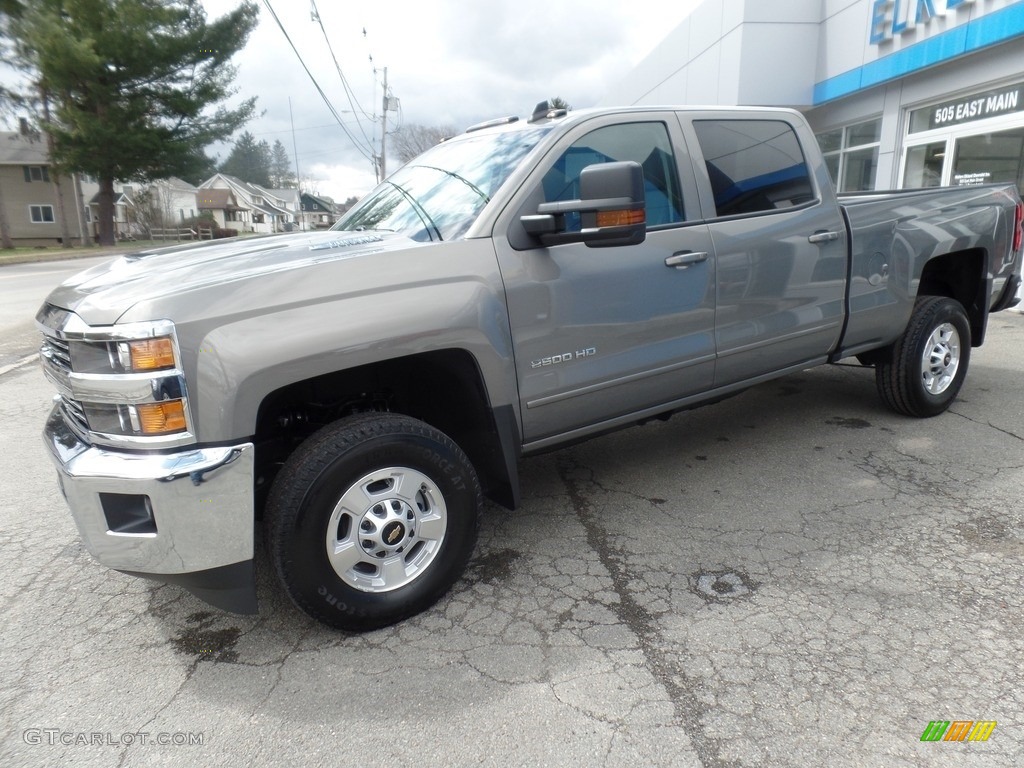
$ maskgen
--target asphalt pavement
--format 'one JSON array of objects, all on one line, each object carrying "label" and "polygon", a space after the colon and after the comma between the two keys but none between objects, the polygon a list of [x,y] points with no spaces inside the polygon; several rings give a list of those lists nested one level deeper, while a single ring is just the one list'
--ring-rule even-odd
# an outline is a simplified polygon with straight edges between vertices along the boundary
[{"label": "asphalt pavement", "polygon": [[[258,545],[260,615],[250,618],[219,612],[180,590],[106,571],[83,550],[39,438],[51,393],[37,366],[29,364],[0,373],[0,563],[0,766],[387,765],[446,766],[1007,766],[1024,766],[1024,467],[1024,314],[1005,312],[992,317],[987,345],[974,353],[965,390],[948,414],[922,421],[886,412],[875,395],[872,372],[847,366],[816,369],[763,385],[725,402],[521,462],[524,503],[516,513],[489,505],[477,554],[464,580],[433,610],[397,626],[364,635],[340,634],[309,621],[282,596]],[[935,721],[995,723],[986,741],[920,740]]]}]

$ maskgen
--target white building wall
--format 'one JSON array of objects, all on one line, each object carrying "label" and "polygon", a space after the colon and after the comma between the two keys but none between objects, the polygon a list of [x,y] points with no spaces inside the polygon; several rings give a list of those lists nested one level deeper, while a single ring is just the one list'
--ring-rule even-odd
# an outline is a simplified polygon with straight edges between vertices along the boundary
[{"label": "white building wall", "polygon": [[791,106],[803,110],[816,134],[872,120],[881,120],[874,188],[892,188],[899,184],[910,111],[1003,86],[1024,82],[1024,0],[710,0],[705,0],[632,71],[608,90],[600,105],[709,104]]},{"label": "white building wall", "polygon": [[788,0],[784,3],[759,0],[705,0],[677,27],[624,79],[610,88],[599,104],[608,106],[643,104],[720,104],[789,105],[808,103],[813,85],[813,73],[816,66],[821,7],[821,0]]}]

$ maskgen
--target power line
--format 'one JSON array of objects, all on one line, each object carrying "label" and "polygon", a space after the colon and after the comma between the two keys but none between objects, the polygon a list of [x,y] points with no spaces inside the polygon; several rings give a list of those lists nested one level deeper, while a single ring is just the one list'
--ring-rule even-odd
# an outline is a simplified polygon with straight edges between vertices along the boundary
[{"label": "power line", "polygon": [[364,157],[368,161],[375,166],[375,158],[373,157],[372,144],[367,147],[362,146],[357,137],[350,131],[306,64],[294,43],[288,34],[284,26],[271,5],[270,0],[263,0],[264,4],[282,32],[306,73],[340,127],[355,147]]},{"label": "power line", "polygon": [[372,146],[372,142],[359,120],[360,111],[365,117],[371,118],[358,102],[341,68],[327,34],[318,10],[315,0],[310,0],[312,11],[311,15],[313,19],[319,26],[341,82],[350,106],[365,140]]},{"label": "power line", "polygon": [[[336,127],[336,123],[327,124],[294,128],[294,131],[314,130],[317,129],[332,128]],[[261,136],[284,133],[291,133],[292,129],[286,129],[257,132],[252,132],[252,135],[257,136]]]}]

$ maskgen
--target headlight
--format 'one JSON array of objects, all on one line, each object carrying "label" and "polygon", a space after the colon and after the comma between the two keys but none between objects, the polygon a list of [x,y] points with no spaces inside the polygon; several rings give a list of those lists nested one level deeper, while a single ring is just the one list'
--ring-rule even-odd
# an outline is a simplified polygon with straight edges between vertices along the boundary
[{"label": "headlight", "polygon": [[86,326],[75,314],[52,309],[48,312],[41,311],[37,319],[45,336],[41,354],[44,371],[59,393],[65,420],[83,437],[92,442],[116,446],[166,447],[183,445],[194,441],[188,408],[186,386],[173,324],[167,320],[101,327]]}]

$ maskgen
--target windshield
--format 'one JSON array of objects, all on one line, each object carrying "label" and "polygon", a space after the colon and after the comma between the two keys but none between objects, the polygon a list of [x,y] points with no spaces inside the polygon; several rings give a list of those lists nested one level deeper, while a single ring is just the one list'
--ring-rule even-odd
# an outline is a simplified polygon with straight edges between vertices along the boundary
[{"label": "windshield", "polygon": [[521,160],[537,143],[548,127],[483,134],[440,144],[417,157],[378,186],[335,225],[332,230],[369,230],[398,232],[418,241],[458,239],[464,235],[489,200]]}]

